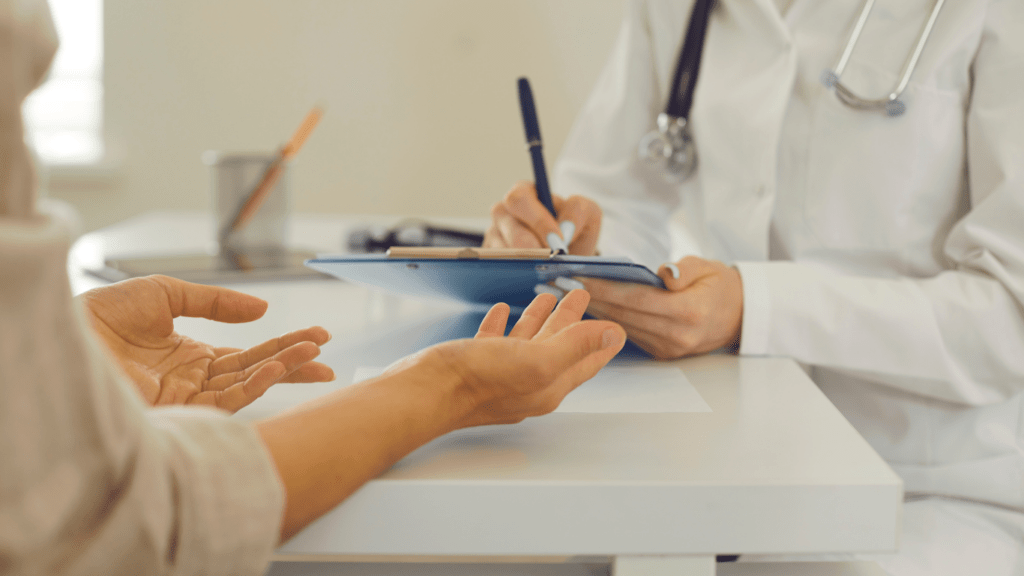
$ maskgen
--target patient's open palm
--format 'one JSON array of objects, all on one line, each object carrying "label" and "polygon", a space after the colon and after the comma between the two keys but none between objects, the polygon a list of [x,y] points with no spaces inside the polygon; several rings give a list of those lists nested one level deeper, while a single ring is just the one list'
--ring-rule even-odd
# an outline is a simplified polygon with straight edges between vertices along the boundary
[{"label": "patient's open palm", "polygon": [[268,305],[261,299],[224,288],[199,285],[161,276],[150,276],[126,281],[87,292],[81,296],[89,320],[94,330],[149,404],[209,404],[234,412],[250,403],[277,382],[313,382],[333,379],[333,371],[325,365],[312,361],[330,336],[323,328],[314,327],[292,332],[245,350],[217,347],[178,334],[174,329],[173,318],[180,316],[200,317],[230,323],[254,321],[264,314]]}]

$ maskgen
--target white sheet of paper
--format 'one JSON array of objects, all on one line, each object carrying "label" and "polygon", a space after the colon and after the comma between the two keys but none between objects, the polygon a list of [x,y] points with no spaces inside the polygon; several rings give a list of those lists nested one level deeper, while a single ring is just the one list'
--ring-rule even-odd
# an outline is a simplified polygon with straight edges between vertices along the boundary
[{"label": "white sheet of paper", "polygon": [[[711,409],[679,368],[665,366],[631,364],[606,366],[594,377],[569,394],[555,411],[563,413],[670,413],[711,412]],[[376,377],[383,373],[384,368],[363,366],[356,369],[353,376],[353,382]]]}]

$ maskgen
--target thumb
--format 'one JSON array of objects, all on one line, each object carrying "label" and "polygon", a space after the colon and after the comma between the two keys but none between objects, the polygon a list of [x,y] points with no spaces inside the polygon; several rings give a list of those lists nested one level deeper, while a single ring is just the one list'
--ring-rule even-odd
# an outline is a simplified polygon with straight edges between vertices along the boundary
[{"label": "thumb", "polygon": [[555,204],[565,243],[573,248],[572,253],[589,256],[595,253],[601,225],[602,214],[598,205],[592,200],[579,196],[573,196],[567,199],[559,199]]},{"label": "thumb", "polygon": [[556,392],[563,397],[581,384],[595,375],[621,350],[625,343],[626,335],[622,327],[615,323],[607,321],[589,320],[574,324],[564,329],[545,342],[552,352],[547,361],[561,373],[555,379]]},{"label": "thumb", "polygon": [[702,278],[714,272],[707,260],[694,256],[688,256],[675,263],[666,263],[659,266],[658,274],[665,283],[666,287],[669,291],[683,291]]},{"label": "thumb", "polygon": [[172,317],[184,316],[204,318],[221,322],[236,323],[253,321],[263,316],[269,304],[260,298],[222,287],[197,284],[166,276],[152,276],[151,279],[159,284],[166,293]]}]

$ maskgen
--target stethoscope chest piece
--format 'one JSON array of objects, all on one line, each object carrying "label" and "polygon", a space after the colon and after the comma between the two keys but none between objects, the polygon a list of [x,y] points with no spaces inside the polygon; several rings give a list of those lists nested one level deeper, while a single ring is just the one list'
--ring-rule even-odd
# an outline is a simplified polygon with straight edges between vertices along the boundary
[{"label": "stethoscope chest piece", "polygon": [[695,88],[699,70],[705,35],[715,0],[695,0],[677,61],[665,109],[657,118],[657,127],[641,138],[637,153],[639,158],[647,163],[660,166],[668,182],[680,182],[692,176],[697,167],[697,151],[689,131],[688,119],[693,102]]},{"label": "stethoscope chest piece", "polygon": [[661,166],[665,172],[665,176],[669,181],[680,182],[689,178],[695,171],[697,164],[697,158],[696,149],[688,129],[686,118],[671,116],[663,111],[657,118],[658,128],[649,132],[640,141],[638,148],[638,156],[647,162]]}]

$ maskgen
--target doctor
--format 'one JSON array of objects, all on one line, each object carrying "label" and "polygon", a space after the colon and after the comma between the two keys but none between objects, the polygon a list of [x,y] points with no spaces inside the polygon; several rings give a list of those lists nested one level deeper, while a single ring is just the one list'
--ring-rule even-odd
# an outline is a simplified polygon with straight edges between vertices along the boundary
[{"label": "doctor", "polygon": [[[804,364],[821,389],[904,479],[907,501],[899,554],[876,557],[887,572],[900,575],[973,574],[1024,574],[1024,104],[1024,3],[1019,0],[881,0],[873,7],[862,0],[720,0],[710,12],[686,125],[698,158],[691,176],[667,173],[665,162],[649,162],[637,149],[677,91],[677,63],[695,4],[693,0],[631,0],[612,55],[573,129],[554,175],[556,220],[536,201],[532,183],[519,183],[494,208],[485,246],[537,246],[564,221],[572,221],[576,232],[566,239],[573,254],[624,255],[659,270],[669,290],[582,279],[592,297],[591,314],[622,323],[632,340],[659,358],[673,358],[731,346],[742,355],[787,355]],[[857,97],[882,99],[878,107],[860,106]]]}]

